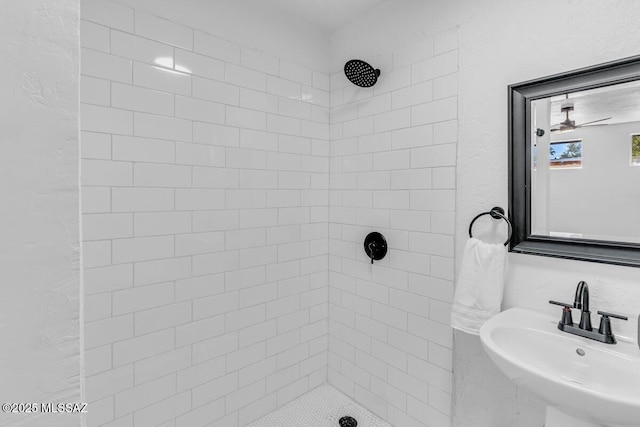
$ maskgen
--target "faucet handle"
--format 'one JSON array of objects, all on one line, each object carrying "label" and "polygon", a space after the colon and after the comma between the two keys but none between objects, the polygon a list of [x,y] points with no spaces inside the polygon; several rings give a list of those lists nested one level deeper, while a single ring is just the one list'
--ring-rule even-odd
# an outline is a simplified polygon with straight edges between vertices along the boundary
[{"label": "faucet handle", "polygon": [[628,320],[628,317],[626,316],[600,311],[597,312],[597,313],[605,318],[615,318],[623,320]]},{"label": "faucet handle", "polygon": [[549,300],[549,303],[552,304],[562,306],[563,308],[562,318],[559,324],[573,326],[572,312],[571,310],[574,304],[570,304],[556,301],[552,300]]},{"label": "faucet handle", "polygon": [[565,308],[573,308],[573,303],[565,303],[552,300],[549,300],[549,303],[552,304],[564,307]]}]

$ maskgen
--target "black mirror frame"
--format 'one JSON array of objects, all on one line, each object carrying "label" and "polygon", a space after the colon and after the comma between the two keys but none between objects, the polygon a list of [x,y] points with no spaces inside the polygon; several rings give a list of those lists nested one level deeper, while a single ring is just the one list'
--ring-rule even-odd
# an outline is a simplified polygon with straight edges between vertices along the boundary
[{"label": "black mirror frame", "polygon": [[513,232],[509,247],[510,252],[620,265],[640,267],[640,244],[624,242],[531,235],[531,121],[531,102],[537,99],[638,80],[640,80],[640,55],[611,62],[512,85],[508,87],[509,115],[508,119],[509,133],[509,217],[513,225]]}]

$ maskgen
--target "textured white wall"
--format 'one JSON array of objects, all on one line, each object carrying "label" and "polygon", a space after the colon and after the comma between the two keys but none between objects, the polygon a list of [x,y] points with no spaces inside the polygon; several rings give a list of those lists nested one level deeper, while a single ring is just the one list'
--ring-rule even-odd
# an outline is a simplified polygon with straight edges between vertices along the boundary
[{"label": "textured white wall", "polygon": [[[0,167],[1,216],[3,224],[0,242],[0,274],[2,278],[0,297],[0,401],[5,402],[81,402],[80,333],[80,278],[78,161],[79,143],[78,126],[79,0],[26,0],[15,2],[3,2],[0,15],[0,56],[3,60],[0,82],[0,120],[2,124]],[[0,425],[30,425],[66,426],[81,424],[79,415],[9,414],[1,413]]]},{"label": "textured white wall", "polygon": [[[110,1],[88,0],[82,2],[82,146],[83,238],[85,243],[87,396],[92,406],[88,425],[183,426],[209,425],[242,426],[326,381],[329,128],[329,77],[312,69]],[[195,7],[189,11],[192,17],[201,11]]]}]

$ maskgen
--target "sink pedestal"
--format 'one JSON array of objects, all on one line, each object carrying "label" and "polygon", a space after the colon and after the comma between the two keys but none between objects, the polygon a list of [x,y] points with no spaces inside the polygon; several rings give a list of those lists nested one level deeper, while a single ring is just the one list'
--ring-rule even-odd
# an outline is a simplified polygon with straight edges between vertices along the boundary
[{"label": "sink pedestal", "polygon": [[598,424],[594,424],[571,416],[564,413],[553,407],[548,406],[546,411],[546,415],[544,427],[603,427]]}]

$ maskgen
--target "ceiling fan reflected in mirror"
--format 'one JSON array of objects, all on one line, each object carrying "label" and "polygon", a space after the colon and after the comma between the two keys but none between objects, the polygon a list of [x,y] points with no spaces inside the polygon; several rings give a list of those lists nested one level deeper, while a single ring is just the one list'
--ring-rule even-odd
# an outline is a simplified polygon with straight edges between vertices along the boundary
[{"label": "ceiling fan reflected in mirror", "polygon": [[[604,118],[583,123],[579,124],[576,124],[575,121],[570,119],[569,114],[570,112],[574,111],[574,104],[571,102],[567,102],[562,104],[561,108],[561,112],[565,114],[565,120],[559,123],[552,125],[550,131],[553,132],[566,132],[575,130],[583,127],[600,126],[604,126],[608,123],[598,123],[608,120],[612,119],[612,117]],[[568,99],[568,95],[566,95],[566,99]]]}]

